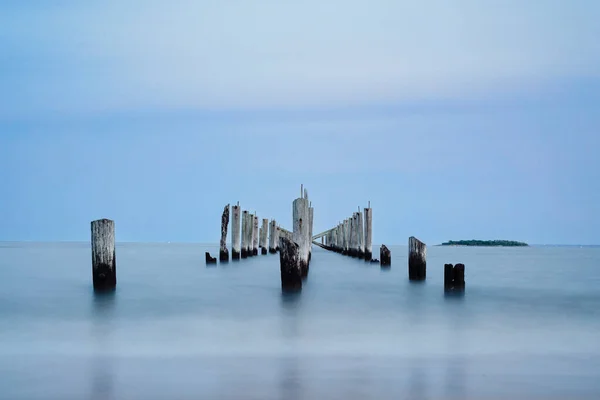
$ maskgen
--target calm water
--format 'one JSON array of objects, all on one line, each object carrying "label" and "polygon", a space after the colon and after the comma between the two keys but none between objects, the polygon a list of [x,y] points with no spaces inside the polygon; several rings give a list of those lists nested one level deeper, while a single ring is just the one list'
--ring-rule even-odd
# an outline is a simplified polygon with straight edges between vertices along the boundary
[{"label": "calm water", "polygon": [[[86,243],[36,244],[0,243],[0,399],[489,399],[600,399],[600,248],[557,247],[505,248],[463,248],[429,247],[427,282],[413,285],[407,281],[406,246],[392,247],[392,268],[388,270],[315,248],[308,281],[299,295],[287,296],[281,294],[278,256],[269,255],[213,267],[204,265],[204,251],[216,252],[217,247],[186,244],[118,244],[117,249],[118,289],[114,295],[96,296],[91,289],[91,251]],[[443,263],[466,263],[466,295],[448,297],[443,294]]]}]

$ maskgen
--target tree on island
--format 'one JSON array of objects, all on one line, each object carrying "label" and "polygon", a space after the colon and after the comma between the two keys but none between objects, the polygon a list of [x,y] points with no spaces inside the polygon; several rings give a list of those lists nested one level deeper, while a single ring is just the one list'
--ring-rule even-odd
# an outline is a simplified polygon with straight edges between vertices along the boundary
[{"label": "tree on island", "polygon": [[521,247],[528,246],[528,244],[523,242],[504,240],[464,240],[450,241],[442,243],[442,246],[492,246],[515,247]]}]

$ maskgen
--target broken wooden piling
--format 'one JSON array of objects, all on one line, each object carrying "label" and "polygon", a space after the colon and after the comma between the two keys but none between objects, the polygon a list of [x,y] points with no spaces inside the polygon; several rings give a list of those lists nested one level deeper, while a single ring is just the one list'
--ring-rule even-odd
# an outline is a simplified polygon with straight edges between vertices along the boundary
[{"label": "broken wooden piling", "polygon": [[216,257],[212,257],[209,252],[205,252],[205,258],[206,264],[216,264],[217,261]]},{"label": "broken wooden piling", "polygon": [[412,280],[418,280],[418,281],[426,279],[426,245],[422,242],[416,238],[411,236],[409,239],[409,258],[408,262],[409,274],[409,279]]},{"label": "broken wooden piling", "polygon": [[240,224],[240,212],[239,201],[238,204],[232,207],[232,234],[231,238],[232,242],[231,244],[232,250],[232,260],[239,260],[241,253],[241,247]]},{"label": "broken wooden piling", "polygon": [[268,252],[268,232],[269,220],[267,219],[262,219],[262,225],[260,229],[260,244],[261,254],[265,256]]},{"label": "broken wooden piling", "polygon": [[282,289],[284,291],[297,291],[302,289],[302,272],[300,264],[300,246],[292,240],[282,236],[279,240],[280,268]]},{"label": "broken wooden piling", "polygon": [[224,208],[222,216],[221,225],[221,236],[220,245],[219,258],[220,262],[229,262],[229,254],[226,242],[229,222],[230,209],[230,205],[228,203]]},{"label": "broken wooden piling", "polygon": [[464,264],[459,263],[454,266],[451,264],[445,264],[444,269],[444,287],[445,291],[464,291],[465,287],[464,274],[465,268]]},{"label": "broken wooden piling", "polygon": [[369,203],[369,207],[364,209],[364,236],[365,240],[364,247],[364,257],[366,261],[371,261],[372,257],[372,210],[370,207],[370,201]]},{"label": "broken wooden piling", "polygon": [[391,251],[388,249],[386,245],[382,245],[380,249],[380,264],[382,267],[386,266],[391,266]]},{"label": "broken wooden piling", "polygon": [[115,226],[114,221],[107,219],[101,219],[91,222],[91,238],[92,260],[92,267],[93,289],[99,291],[116,289],[116,262],[115,239]]}]

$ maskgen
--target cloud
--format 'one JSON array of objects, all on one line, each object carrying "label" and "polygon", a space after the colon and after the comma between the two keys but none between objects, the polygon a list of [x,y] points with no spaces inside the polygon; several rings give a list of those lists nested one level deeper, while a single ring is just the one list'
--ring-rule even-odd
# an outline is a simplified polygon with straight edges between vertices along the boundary
[{"label": "cloud", "polygon": [[596,3],[582,0],[573,2],[469,1],[426,0],[421,2],[381,0],[370,1],[344,0],[291,2],[266,0],[248,1],[201,1],[114,0],[99,3],[62,1],[53,6],[14,6],[4,16],[1,41],[11,45],[12,53],[5,56],[12,73],[3,79],[15,97],[9,101],[4,93],[1,101],[11,110],[100,111],[109,109],[172,108],[189,107],[215,109],[349,105],[381,102],[470,97],[484,93],[518,89],[527,90],[562,77],[597,75],[600,68],[600,29],[591,16],[600,8]]}]

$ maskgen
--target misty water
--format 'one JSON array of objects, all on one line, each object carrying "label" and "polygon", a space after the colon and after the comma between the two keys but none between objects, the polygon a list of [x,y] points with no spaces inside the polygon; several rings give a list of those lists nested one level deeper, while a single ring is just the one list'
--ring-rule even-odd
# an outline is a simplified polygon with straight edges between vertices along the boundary
[{"label": "misty water", "polygon": [[[407,278],[407,246],[392,246],[392,267],[388,269],[315,248],[309,274],[301,293],[289,296],[281,293],[278,255],[270,255],[206,267],[203,252],[216,253],[217,245],[179,244],[117,244],[117,291],[111,295],[95,295],[91,285],[91,251],[88,243],[0,243],[0,399],[493,399],[600,399],[600,247],[469,248],[429,246],[426,282],[410,283]],[[466,266],[466,291],[464,296],[446,296],[443,291],[443,264],[463,262]]]}]

